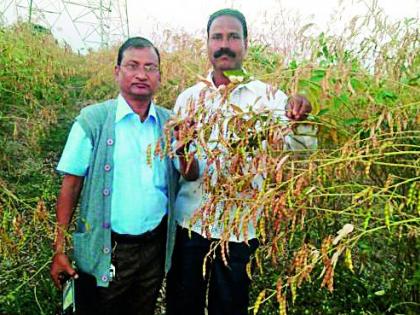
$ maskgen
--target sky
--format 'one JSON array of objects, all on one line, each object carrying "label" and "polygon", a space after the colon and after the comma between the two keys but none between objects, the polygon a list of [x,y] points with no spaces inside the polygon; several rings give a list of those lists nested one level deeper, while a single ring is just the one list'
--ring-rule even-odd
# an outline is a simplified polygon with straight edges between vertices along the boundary
[{"label": "sky", "polygon": [[[162,37],[166,29],[176,32],[187,32],[198,36],[203,36],[208,18],[211,13],[221,8],[230,7],[238,9],[243,12],[247,19],[251,34],[268,34],[274,25],[282,25],[286,28],[291,27],[292,21],[299,20],[300,25],[315,23],[317,31],[323,31],[329,26],[330,30],[338,29],[347,21],[356,15],[366,14],[373,0],[224,0],[155,0],[151,1],[129,0],[102,0],[103,4],[111,1],[110,28],[115,35],[110,37],[107,41],[120,41],[127,33],[127,28],[122,28],[123,23],[117,18],[125,15],[125,9],[122,3],[127,1],[127,19],[123,18],[124,23],[128,20],[129,36],[135,36],[139,35],[155,40],[158,36]],[[100,38],[99,34],[100,24],[94,12],[80,6],[64,4],[65,1],[51,0],[33,0],[34,5],[32,21],[47,26],[52,26],[52,31],[55,37],[70,44],[73,49],[83,51],[90,47],[95,48],[99,47]],[[414,17],[419,19],[420,11],[420,0],[374,0],[391,19],[397,19]],[[0,22],[8,24],[13,23],[19,17],[28,20],[28,0],[0,0]],[[72,3],[90,4],[94,6],[100,0],[73,0]],[[85,36],[85,40],[80,39]]]}]

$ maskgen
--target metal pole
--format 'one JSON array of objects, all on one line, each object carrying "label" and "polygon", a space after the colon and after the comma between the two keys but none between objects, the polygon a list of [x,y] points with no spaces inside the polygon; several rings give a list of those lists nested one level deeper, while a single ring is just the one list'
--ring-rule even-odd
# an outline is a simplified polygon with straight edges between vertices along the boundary
[{"label": "metal pole", "polygon": [[33,0],[30,0],[29,7],[29,13],[28,22],[31,23],[32,17],[32,12]]},{"label": "metal pole", "polygon": [[104,40],[104,19],[103,4],[103,0],[100,0],[100,19],[100,34],[101,42],[100,46],[102,49],[105,45]]},{"label": "metal pole", "polygon": [[127,38],[131,37],[130,36],[129,24],[128,11],[128,2],[127,0],[123,1],[125,2],[125,13],[126,17],[127,33]]}]

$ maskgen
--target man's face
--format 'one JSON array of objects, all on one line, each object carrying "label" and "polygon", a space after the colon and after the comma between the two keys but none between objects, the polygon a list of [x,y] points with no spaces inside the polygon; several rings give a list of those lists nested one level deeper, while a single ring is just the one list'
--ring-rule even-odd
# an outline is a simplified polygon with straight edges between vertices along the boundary
[{"label": "man's face", "polygon": [[213,21],[209,29],[208,48],[208,56],[215,70],[224,71],[229,70],[240,69],[247,50],[247,43],[243,35],[243,30],[242,25],[239,20],[231,16],[220,16]]},{"label": "man's face", "polygon": [[157,90],[160,84],[160,74],[158,57],[155,51],[152,47],[147,47],[143,48],[129,48],[124,51],[120,66],[115,66],[115,77],[120,89],[120,91],[124,98],[133,99],[148,99],[152,97]]}]

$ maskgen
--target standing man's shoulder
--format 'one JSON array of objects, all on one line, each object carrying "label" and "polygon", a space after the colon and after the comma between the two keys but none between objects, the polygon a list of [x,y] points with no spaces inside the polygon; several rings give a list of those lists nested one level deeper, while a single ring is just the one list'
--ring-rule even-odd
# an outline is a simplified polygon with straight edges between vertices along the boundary
[{"label": "standing man's shoulder", "polygon": [[158,115],[158,116],[162,118],[163,122],[165,122],[169,119],[171,115],[171,111],[168,109],[162,106],[155,104],[154,104],[156,112]]},{"label": "standing man's shoulder", "polygon": [[92,138],[94,130],[99,130],[103,127],[109,116],[115,113],[117,105],[117,99],[111,99],[100,103],[89,105],[83,108],[80,113],[76,118],[76,120],[80,125],[88,137]]},{"label": "standing man's shoulder", "polygon": [[198,82],[198,83],[188,88],[181,92],[177,98],[174,108],[174,112],[177,113],[180,108],[186,106],[186,104],[189,100],[194,99],[198,99],[200,93],[203,89],[207,87],[207,85],[203,82]]},{"label": "standing man's shoulder", "polygon": [[266,109],[270,109],[280,111],[278,114],[282,116],[284,113],[285,105],[286,107],[288,96],[282,91],[274,86],[258,80],[254,80],[246,84],[249,89],[259,101],[254,104],[256,109],[260,107]]},{"label": "standing man's shoulder", "polygon": [[259,80],[253,80],[247,84],[249,88],[250,88],[259,94],[270,95],[270,94],[275,96],[275,98],[287,98],[286,94],[283,91],[276,87],[270,84],[263,82]]},{"label": "standing man's shoulder", "polygon": [[164,114],[169,114],[171,113],[170,110],[160,105],[154,104],[156,109],[157,110]]},{"label": "standing man's shoulder", "polygon": [[81,109],[80,113],[80,117],[83,117],[90,118],[106,116],[113,107],[117,105],[117,100],[115,99],[111,99],[106,101],[99,103],[89,105]]},{"label": "standing man's shoulder", "polygon": [[117,103],[117,99],[112,99],[99,103],[89,105],[81,109],[79,116],[76,119],[79,121],[85,122],[89,124],[96,123],[94,122],[100,123],[104,122],[107,116],[111,113],[116,109]]},{"label": "standing man's shoulder", "polygon": [[194,85],[189,87],[179,94],[178,98],[186,97],[189,97],[194,95],[198,95],[203,89],[207,87],[207,85],[203,82],[200,81]]}]

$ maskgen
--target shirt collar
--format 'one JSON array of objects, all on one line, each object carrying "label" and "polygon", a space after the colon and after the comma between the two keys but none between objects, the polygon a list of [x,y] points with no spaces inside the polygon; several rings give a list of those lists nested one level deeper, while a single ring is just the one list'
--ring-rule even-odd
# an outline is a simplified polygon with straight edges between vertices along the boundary
[{"label": "shirt collar", "polygon": [[[256,93],[256,92],[252,83],[253,83],[253,80],[243,84],[239,84],[234,90],[233,92],[241,90],[242,88],[246,88],[250,90],[251,92]],[[211,88],[215,89],[216,90],[218,89],[215,85],[212,78],[213,69],[211,69],[208,74],[206,78],[207,81],[211,84]],[[247,73],[245,69],[243,67],[242,70],[245,72],[243,73]]]},{"label": "shirt collar", "polygon": [[[121,94],[119,94],[117,100],[117,108],[115,120],[115,123],[117,123],[121,120],[126,116],[132,114],[136,114],[132,109],[124,98]],[[156,109],[154,104],[152,100],[150,106],[148,116],[148,117],[152,117],[156,120],[157,120]]]}]

